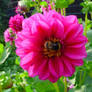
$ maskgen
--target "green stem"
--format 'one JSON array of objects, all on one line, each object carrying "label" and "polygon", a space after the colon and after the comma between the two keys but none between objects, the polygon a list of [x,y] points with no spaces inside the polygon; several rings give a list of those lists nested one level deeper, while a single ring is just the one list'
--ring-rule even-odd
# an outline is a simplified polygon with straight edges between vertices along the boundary
[{"label": "green stem", "polygon": [[79,88],[81,86],[82,82],[82,69],[80,72],[80,76],[79,80],[80,78],[79,83]]},{"label": "green stem", "polygon": [[59,88],[57,82],[53,84],[56,90],[56,92],[59,92]]},{"label": "green stem", "polygon": [[85,16],[85,27],[84,31],[86,38],[87,36],[87,21],[88,13],[86,11]]},{"label": "green stem", "polygon": [[84,83],[86,75],[86,71],[84,71],[82,82],[83,83]]},{"label": "green stem", "polygon": [[67,92],[67,81],[65,76],[64,78],[64,85],[65,83],[64,88],[64,92]]},{"label": "green stem", "polygon": [[61,15],[63,15],[63,9],[61,9]]},{"label": "green stem", "polygon": [[90,12],[91,19],[92,21],[92,12]]},{"label": "green stem", "polygon": [[61,10],[61,15],[66,16],[66,9],[64,8],[62,9]]},{"label": "green stem", "polygon": [[65,17],[66,15],[66,10],[67,9],[63,8],[63,13]]},{"label": "green stem", "polygon": [[40,0],[38,0],[38,3],[40,9]]},{"label": "green stem", "polygon": [[0,92],[2,92],[2,86],[0,84]]}]

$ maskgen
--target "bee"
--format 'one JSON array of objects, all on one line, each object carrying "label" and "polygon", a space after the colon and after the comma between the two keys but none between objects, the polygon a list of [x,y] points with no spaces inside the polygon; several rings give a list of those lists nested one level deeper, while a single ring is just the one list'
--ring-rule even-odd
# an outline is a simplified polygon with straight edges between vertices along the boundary
[{"label": "bee", "polygon": [[44,46],[47,50],[51,50],[55,51],[60,50],[61,46],[61,45],[59,41],[53,42],[55,41],[46,41],[44,45]]}]

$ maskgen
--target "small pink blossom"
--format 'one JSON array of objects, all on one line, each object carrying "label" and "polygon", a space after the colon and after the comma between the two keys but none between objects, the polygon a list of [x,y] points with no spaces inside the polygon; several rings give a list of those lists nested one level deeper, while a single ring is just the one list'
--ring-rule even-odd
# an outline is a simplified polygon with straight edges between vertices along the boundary
[{"label": "small pink blossom", "polygon": [[52,10],[52,8],[50,4],[48,6],[48,10]]},{"label": "small pink blossom", "polygon": [[22,10],[20,6],[18,6],[15,8],[15,12],[21,14],[23,14],[24,10],[23,8]]},{"label": "small pink blossom", "polygon": [[74,88],[74,84],[72,84],[68,87],[71,89]]},{"label": "small pink blossom", "polygon": [[21,59],[20,65],[23,69],[28,71],[30,77],[40,76],[39,77],[39,79],[44,80],[50,80],[51,82],[55,82],[62,76],[68,77],[73,75],[75,71],[75,67],[83,65],[83,57],[84,59],[87,55],[85,45],[87,43],[87,39],[83,34],[83,27],[82,25],[78,23],[77,17],[73,15],[67,16],[62,16],[58,13],[56,11],[52,10],[47,13],[43,14],[43,15],[39,13],[35,14],[29,18],[25,19],[23,22],[23,30],[17,34],[17,38],[15,42],[17,49],[16,48],[16,53]]},{"label": "small pink blossom", "polygon": [[21,9],[18,5],[16,8],[15,6],[15,12],[18,13],[22,13]]},{"label": "small pink blossom", "polygon": [[52,8],[50,4],[49,3],[47,7],[45,7],[41,6],[42,11],[43,13],[47,13],[48,11],[52,10]]},{"label": "small pink blossom", "polygon": [[22,29],[22,22],[24,19],[24,17],[22,15],[19,14],[15,15],[15,16],[10,18],[9,23],[9,27],[16,33],[21,31]]},{"label": "small pink blossom", "polygon": [[48,0],[41,0],[43,1],[47,1],[45,2],[50,3],[50,1]]},{"label": "small pink blossom", "polygon": [[13,37],[11,32],[10,34],[10,30],[12,29],[9,28],[5,30],[4,35],[5,42],[10,42],[12,45],[12,43],[14,39],[14,37]]}]

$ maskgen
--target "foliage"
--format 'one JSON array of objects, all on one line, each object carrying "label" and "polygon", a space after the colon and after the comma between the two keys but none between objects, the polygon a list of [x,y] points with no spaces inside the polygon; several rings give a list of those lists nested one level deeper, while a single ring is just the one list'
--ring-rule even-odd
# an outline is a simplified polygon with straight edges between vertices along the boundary
[{"label": "foliage", "polygon": [[85,0],[85,2],[81,3],[81,6],[85,7],[82,9],[82,12],[85,12],[83,13],[88,12],[92,12],[92,1]]},{"label": "foliage", "polygon": [[74,3],[75,0],[56,0],[56,7],[59,8],[67,8],[70,4]]}]

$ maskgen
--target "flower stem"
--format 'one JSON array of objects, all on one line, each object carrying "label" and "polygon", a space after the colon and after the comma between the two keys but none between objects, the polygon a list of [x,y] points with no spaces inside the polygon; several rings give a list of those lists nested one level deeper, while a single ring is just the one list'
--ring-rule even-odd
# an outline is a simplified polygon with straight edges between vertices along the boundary
[{"label": "flower stem", "polygon": [[67,92],[67,81],[65,76],[64,79],[64,92]]},{"label": "flower stem", "polygon": [[92,12],[90,12],[91,19],[92,21]]},{"label": "flower stem", "polygon": [[65,17],[66,15],[66,10],[67,9],[63,8],[63,13]]},{"label": "flower stem", "polygon": [[85,26],[84,33],[87,38],[87,21],[88,13],[86,11],[85,16]]},{"label": "flower stem", "polygon": [[82,69],[80,72],[80,76],[79,87],[81,86],[82,82]]},{"label": "flower stem", "polygon": [[56,90],[56,92],[59,92],[59,88],[57,82],[53,84]]},{"label": "flower stem", "polygon": [[38,0],[38,4],[40,5],[40,0]]},{"label": "flower stem", "polygon": [[63,9],[61,9],[61,15],[63,15]]},{"label": "flower stem", "polygon": [[84,83],[86,75],[86,71],[84,71],[82,82],[83,83]]},{"label": "flower stem", "polygon": [[0,83],[0,92],[2,92],[2,87]]},{"label": "flower stem", "polygon": [[66,16],[66,9],[64,8],[62,9],[61,10],[61,15]]}]

